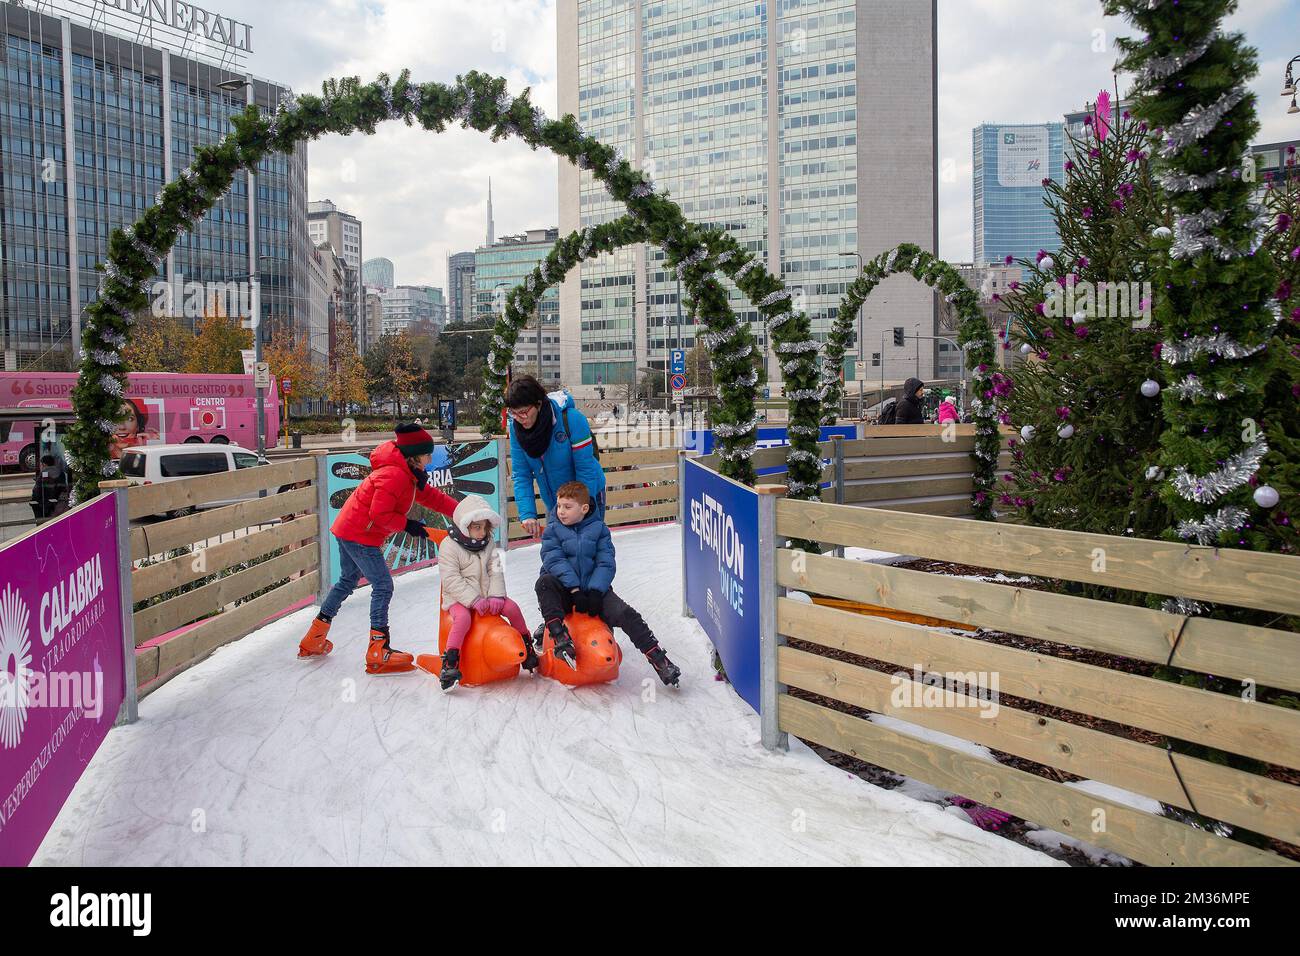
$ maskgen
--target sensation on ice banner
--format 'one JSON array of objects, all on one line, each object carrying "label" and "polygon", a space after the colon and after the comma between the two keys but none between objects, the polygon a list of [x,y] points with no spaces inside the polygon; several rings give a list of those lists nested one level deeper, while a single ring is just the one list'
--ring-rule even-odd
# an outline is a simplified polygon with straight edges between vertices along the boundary
[{"label": "sensation on ice banner", "polygon": [[114,723],[125,694],[115,508],[113,495],[102,495],[0,549],[0,866],[23,866],[29,862],[85,768]]},{"label": "sensation on ice banner", "polygon": [[689,459],[685,462],[683,546],[684,577],[687,603],[718,652],[729,679],[739,695],[757,711],[759,707],[759,614],[758,495],[754,490],[715,473]]},{"label": "sensation on ice banner", "polygon": [[[452,443],[435,446],[428,469],[432,486],[458,499],[473,494],[484,498],[492,509],[504,517],[498,482],[498,444],[494,441]],[[330,527],[352,492],[370,472],[369,456],[353,453],[328,455],[328,483],[329,511],[328,520]],[[384,553],[390,569],[395,571],[435,559],[436,550],[432,542],[400,532],[390,537],[384,545]],[[452,523],[445,517],[416,503],[409,514],[431,528],[448,529]],[[337,541],[330,535],[330,585],[337,581],[339,572],[339,555]]]}]

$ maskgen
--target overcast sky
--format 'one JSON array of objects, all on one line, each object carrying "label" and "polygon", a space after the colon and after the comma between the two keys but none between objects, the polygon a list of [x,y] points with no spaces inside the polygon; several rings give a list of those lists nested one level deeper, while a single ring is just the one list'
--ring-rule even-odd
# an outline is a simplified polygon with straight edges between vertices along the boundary
[{"label": "overcast sky", "polygon": [[[511,139],[493,145],[481,134],[456,128],[437,136],[390,122],[373,136],[327,137],[310,145],[310,199],[329,198],[363,220],[365,256],[393,259],[398,283],[445,285],[447,252],[471,249],[484,241],[487,180],[491,176],[497,236],[557,224],[556,159]],[[225,0],[199,0],[201,5],[252,24],[255,51],[247,66],[254,73],[315,93],[325,77],[355,75],[367,79],[408,66],[417,79],[447,81],[471,68],[506,76],[513,92],[532,86],[534,101],[553,117],[557,108],[555,0]],[[955,262],[972,256],[971,129],[979,123],[1055,122],[1113,84],[1114,38],[1129,33],[1122,21],[1101,16],[1099,0],[939,0],[939,51],[940,255]],[[1262,142],[1300,139],[1300,114],[1288,115],[1280,91],[1285,62],[1300,51],[1300,0],[1244,0],[1232,23],[1259,50],[1261,69],[1252,86],[1259,95]]]}]

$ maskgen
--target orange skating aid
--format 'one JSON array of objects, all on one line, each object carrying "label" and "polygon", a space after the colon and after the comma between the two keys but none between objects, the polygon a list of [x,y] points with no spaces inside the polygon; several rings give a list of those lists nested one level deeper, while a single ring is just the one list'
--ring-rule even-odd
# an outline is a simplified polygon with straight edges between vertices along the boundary
[{"label": "orange skating aid", "polygon": [[316,618],[312,622],[308,632],[301,641],[299,646],[298,657],[304,659],[327,655],[333,648],[332,642],[328,640],[327,635],[330,628],[330,623]]},{"label": "orange skating aid", "polygon": [[608,626],[598,617],[586,615],[575,611],[566,616],[565,622],[575,646],[576,668],[571,668],[562,661],[556,659],[552,651],[553,641],[548,631],[545,637],[542,652],[539,656],[539,672],[569,686],[580,686],[614,681],[618,677],[622,654]]},{"label": "orange skating aid", "polygon": [[[493,617],[483,616],[471,611],[472,622],[461,649],[459,668],[462,673],[461,685],[469,687],[511,679],[517,676],[525,656],[524,638],[500,616]],[[439,654],[420,654],[416,661],[417,666],[435,675],[440,673],[441,665],[440,654],[445,651],[452,622],[450,612],[443,610],[440,615]]]}]

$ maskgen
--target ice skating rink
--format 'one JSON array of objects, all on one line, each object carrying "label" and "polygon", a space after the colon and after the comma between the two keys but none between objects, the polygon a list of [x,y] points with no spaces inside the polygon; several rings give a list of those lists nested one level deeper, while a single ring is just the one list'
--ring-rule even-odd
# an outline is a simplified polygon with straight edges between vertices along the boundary
[{"label": "ice skating rink", "polygon": [[[773,755],[761,749],[757,716],[724,684],[714,681],[705,636],[694,621],[680,618],[679,532],[675,525],[615,533],[619,568],[614,588],[643,614],[683,673],[681,690],[666,689],[620,632],[625,659],[618,682],[574,690],[525,672],[516,682],[444,692],[423,672],[375,678],[362,673],[370,591],[359,590],[344,606],[333,627],[334,653],[309,664],[296,660],[296,645],[315,609],[301,610],[218,652],[143,700],[138,724],[112,730],[49,833],[33,863],[55,865],[751,864],[1061,865],[1047,856],[983,831],[934,805],[880,789],[834,768],[792,739],[790,753]],[[436,650],[438,572],[434,567],[398,577],[391,619],[394,646],[417,653]],[[508,552],[507,583],[532,626],[539,620],[532,585],[539,568],[538,547]]]}]

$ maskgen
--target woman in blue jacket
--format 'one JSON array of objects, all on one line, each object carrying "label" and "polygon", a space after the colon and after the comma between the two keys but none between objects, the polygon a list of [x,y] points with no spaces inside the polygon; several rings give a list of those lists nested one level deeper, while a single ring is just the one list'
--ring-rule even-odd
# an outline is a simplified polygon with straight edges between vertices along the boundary
[{"label": "woman in blue jacket", "polygon": [[509,430],[513,487],[521,524],[530,536],[538,537],[539,527],[535,498],[539,493],[548,513],[555,507],[557,490],[565,483],[576,480],[586,485],[592,498],[594,513],[603,517],[605,506],[605,475],[595,455],[592,433],[586,417],[574,405],[572,398],[563,391],[550,396],[533,376],[521,376],[511,382],[504,401],[510,418]]}]

